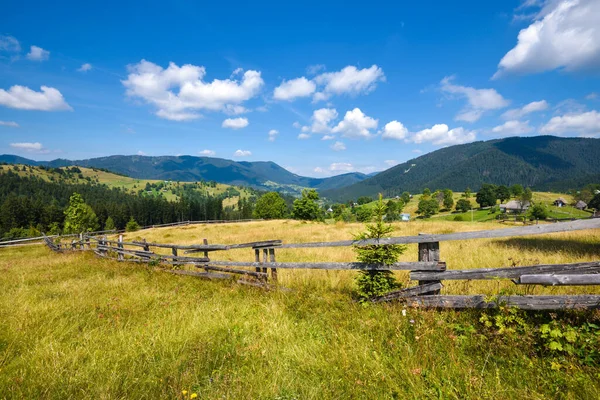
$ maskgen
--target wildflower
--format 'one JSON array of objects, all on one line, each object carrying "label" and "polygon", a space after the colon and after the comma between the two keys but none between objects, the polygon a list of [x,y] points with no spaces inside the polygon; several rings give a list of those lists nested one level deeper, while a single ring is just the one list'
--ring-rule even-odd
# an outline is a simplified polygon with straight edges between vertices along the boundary
[{"label": "wildflower", "polygon": [[415,321],[412,319],[409,321],[411,324],[414,324]]},{"label": "wildflower", "polygon": [[198,394],[197,396],[197,393],[193,393],[190,395],[190,399],[194,399],[197,398]]},{"label": "wildflower", "polygon": [[403,309],[402,312],[402,316],[405,317],[406,317],[407,314],[406,309]]},{"label": "wildflower", "polygon": [[185,395],[183,396],[187,395],[188,391],[187,390],[183,390],[182,393],[182,395]]}]

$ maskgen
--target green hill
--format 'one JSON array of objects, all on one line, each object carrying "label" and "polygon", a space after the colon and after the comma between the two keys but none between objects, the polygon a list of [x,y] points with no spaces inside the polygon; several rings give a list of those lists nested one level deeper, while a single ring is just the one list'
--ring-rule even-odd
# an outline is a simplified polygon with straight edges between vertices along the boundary
[{"label": "green hill", "polygon": [[496,140],[484,141],[447,147],[405,162],[362,181],[346,187],[322,191],[322,195],[332,200],[342,200],[355,199],[361,196],[375,196],[378,192],[388,196],[398,195],[404,191],[420,192],[427,187],[431,189],[447,188],[460,192],[468,187],[475,191],[484,183],[503,185],[521,184],[539,190],[563,191],[589,183],[600,181],[600,140],[589,138],[562,138],[550,136],[538,136],[536,137],[514,137]]}]

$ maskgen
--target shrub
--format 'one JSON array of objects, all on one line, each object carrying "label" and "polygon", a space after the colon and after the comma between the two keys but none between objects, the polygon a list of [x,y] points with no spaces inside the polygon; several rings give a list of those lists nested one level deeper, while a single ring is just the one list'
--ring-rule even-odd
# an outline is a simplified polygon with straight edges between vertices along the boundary
[{"label": "shrub", "polygon": [[134,232],[140,229],[140,225],[138,224],[132,216],[126,225],[126,231],[129,232]]},{"label": "shrub", "polygon": [[465,219],[463,215],[457,215],[454,217],[454,221],[465,221]]},{"label": "shrub", "polygon": [[[384,270],[385,271],[361,271],[356,278],[357,292],[359,301],[363,302],[374,296],[382,295],[400,286],[397,282],[392,272]],[[395,263],[400,255],[404,252],[406,246],[400,245],[369,245],[365,246],[354,246],[357,256],[359,262],[374,264],[383,264],[387,265]],[[393,229],[391,225],[384,223],[383,218],[386,209],[381,194],[374,210],[374,222],[366,225],[366,230],[355,236],[355,240],[378,239],[389,237]]]}]

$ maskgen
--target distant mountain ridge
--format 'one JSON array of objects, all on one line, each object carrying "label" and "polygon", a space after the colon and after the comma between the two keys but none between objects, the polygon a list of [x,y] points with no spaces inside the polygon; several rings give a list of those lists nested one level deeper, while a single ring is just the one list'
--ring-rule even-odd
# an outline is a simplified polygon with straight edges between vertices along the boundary
[{"label": "distant mountain ridge", "polygon": [[393,167],[374,176],[348,186],[321,191],[322,196],[338,201],[353,199],[363,196],[374,196],[381,192],[387,195],[398,195],[404,191],[421,192],[425,187],[432,190],[447,188],[456,191],[463,191],[468,187],[475,191],[485,183],[504,185],[521,184],[539,190],[548,190],[563,191],[590,183],[600,181],[600,139],[586,138],[563,138],[551,136],[537,136],[533,137],[514,137],[476,142],[448,147],[432,152]]},{"label": "distant mountain ridge", "polygon": [[101,168],[139,179],[153,179],[183,181],[214,181],[227,184],[249,186],[262,189],[276,190],[291,193],[299,193],[301,187],[308,187],[320,190],[328,190],[350,185],[367,178],[365,174],[353,172],[326,178],[318,178],[304,177],[293,173],[273,162],[238,162],[231,160],[209,157],[181,156],[143,156],[135,155],[127,156],[119,155],[81,160],[74,160],[58,159],[50,161],[36,161],[13,155],[0,155],[0,162],[23,164],[39,166],[60,167],[75,165],[84,167]]}]

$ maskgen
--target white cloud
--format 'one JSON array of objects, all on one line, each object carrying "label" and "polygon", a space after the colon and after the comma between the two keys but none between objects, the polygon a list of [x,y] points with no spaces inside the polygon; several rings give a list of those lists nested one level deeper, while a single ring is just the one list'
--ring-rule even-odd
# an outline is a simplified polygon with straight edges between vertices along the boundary
[{"label": "white cloud", "polygon": [[595,100],[599,97],[598,93],[594,92],[593,92],[589,94],[585,97],[588,100]]},{"label": "white cloud", "polygon": [[314,93],[316,89],[316,84],[312,81],[309,80],[304,77],[297,78],[287,81],[284,80],[279,86],[275,88],[273,95],[275,99],[280,100],[292,101],[293,100],[300,97],[307,97]]},{"label": "white cloud", "polygon": [[596,0],[552,0],[544,3],[544,7],[535,15],[532,24],[519,32],[516,46],[504,55],[493,78],[499,77],[507,73],[533,73],[563,68],[568,71],[597,68],[600,64],[600,2]]},{"label": "white cloud", "polygon": [[319,86],[323,86],[320,92],[316,93],[314,97],[314,101],[326,100],[333,95],[347,94],[354,95],[369,93],[374,90],[378,81],[385,81],[385,76],[382,69],[376,65],[372,65],[370,68],[358,69],[353,66],[348,66],[337,72],[324,73],[316,77],[315,81]]},{"label": "white cloud", "polygon": [[240,80],[227,79],[221,80],[215,79],[211,82],[202,81],[207,72],[204,67],[187,64],[180,67],[171,62],[166,70],[160,66],[142,59],[138,64],[128,66],[129,74],[127,80],[122,81],[128,96],[140,98],[153,105],[157,108],[157,116],[168,119],[179,121],[193,119],[201,116],[195,112],[199,110],[220,111],[226,111],[230,105],[239,105],[257,95],[264,84],[260,72],[251,70],[244,72]]},{"label": "white cloud", "polygon": [[441,85],[441,90],[447,93],[454,94],[461,97],[466,97],[468,104],[456,117],[455,120],[470,122],[475,122],[482,116],[485,111],[499,109],[508,106],[509,102],[505,99],[494,89],[479,89],[453,84],[454,76],[442,78]]},{"label": "white cloud", "polygon": [[416,143],[430,142],[436,145],[451,145],[467,143],[475,140],[476,136],[475,131],[468,131],[461,127],[455,128],[450,130],[446,124],[436,124],[431,128],[422,130],[413,134],[406,140],[408,141]]},{"label": "white cloud", "polygon": [[314,65],[308,66],[306,70],[308,75],[315,75],[322,71],[326,69],[325,65],[321,64],[318,64]]},{"label": "white cloud", "polygon": [[301,122],[296,121],[291,125],[295,128],[299,129],[303,126],[299,123]]},{"label": "white cloud", "polygon": [[31,46],[30,48],[30,52],[26,55],[27,59],[34,61],[44,61],[49,59],[50,52],[40,47],[36,46]]},{"label": "white cloud", "polygon": [[145,156],[148,155],[144,152],[140,150],[138,150],[137,155],[140,156]]},{"label": "white cloud", "polygon": [[344,143],[340,141],[336,141],[333,145],[330,146],[331,149],[335,151],[341,151],[346,150],[346,147]]},{"label": "white cloud", "polygon": [[422,154],[423,152],[422,150],[418,149],[413,149],[412,152],[418,154]]},{"label": "white cloud", "polygon": [[247,118],[228,118],[223,121],[222,126],[224,128],[239,129],[247,127],[249,123]]},{"label": "white cloud", "polygon": [[82,72],[86,72],[92,69],[92,65],[89,63],[85,63],[81,65],[81,67],[76,71]]},{"label": "white cloud", "polygon": [[207,149],[200,151],[199,150],[198,154],[204,156],[208,157],[212,157],[216,155],[216,152],[214,150],[210,150]]},{"label": "white cloud", "polygon": [[19,126],[19,124],[13,121],[1,121],[0,119],[0,126],[5,126],[9,127],[18,128]]},{"label": "white cloud", "polygon": [[0,104],[10,108],[29,110],[54,111],[73,110],[65,101],[60,91],[54,88],[45,86],[41,86],[41,92],[37,92],[26,87],[15,85],[8,90],[0,89]]},{"label": "white cloud", "polygon": [[330,108],[320,108],[322,109],[315,110],[311,118],[312,124],[311,126],[306,126],[302,127],[302,132],[306,132],[321,133],[326,134],[331,132],[332,128],[331,124],[338,116],[337,110]]},{"label": "white cloud", "polygon": [[397,165],[398,163],[398,161],[396,160],[385,160],[384,162],[387,166],[391,167]]},{"label": "white cloud", "polygon": [[587,112],[567,114],[562,116],[557,116],[553,118],[541,128],[540,132],[544,134],[560,134],[569,133],[583,135],[593,135],[600,134],[600,113],[594,110]]},{"label": "white cloud", "polygon": [[265,105],[261,106],[259,106],[255,108],[256,111],[261,112],[266,112],[270,109]]},{"label": "white cloud", "polygon": [[229,115],[237,115],[249,112],[250,111],[246,108],[240,105],[235,105],[229,104],[224,107],[224,108],[223,112]]},{"label": "white cloud", "polygon": [[268,140],[272,142],[274,142],[275,141],[277,136],[279,133],[279,131],[274,129],[273,129],[268,132]]},{"label": "white cloud", "polygon": [[324,135],[321,140],[331,140],[335,139],[335,136],[333,135]]},{"label": "white cloud", "polygon": [[305,140],[310,138],[310,135],[305,133],[302,133],[297,136],[297,138],[300,140]]},{"label": "white cloud", "polygon": [[315,167],[313,171],[313,172],[318,173],[324,173],[326,172],[323,168],[319,167]]},{"label": "white cloud", "polygon": [[15,38],[11,36],[6,36],[0,35],[0,51],[13,52],[20,52],[21,50],[20,44],[18,40]]},{"label": "white cloud", "polygon": [[548,103],[544,100],[540,100],[542,101],[537,101],[529,103],[521,108],[517,108],[506,111],[502,116],[504,119],[513,120],[521,118],[526,115],[535,112],[546,110],[548,107]]},{"label": "white cloud", "polygon": [[245,150],[236,150],[234,154],[234,157],[246,157],[251,155],[252,154],[251,151]]},{"label": "white cloud", "polygon": [[371,129],[376,129],[378,124],[378,120],[365,115],[359,108],[355,108],[352,110],[346,112],[343,120],[338,123],[339,124],[330,131],[333,133],[341,133],[343,137],[356,138],[371,138]]},{"label": "white cloud", "polygon": [[354,166],[352,164],[348,163],[332,163],[329,168],[330,171],[335,172],[340,172],[338,171],[345,172],[351,172],[355,170]]},{"label": "white cloud", "polygon": [[382,139],[393,139],[400,140],[405,139],[408,133],[407,128],[400,122],[395,120],[386,124],[382,132]]},{"label": "white cloud", "polygon": [[13,148],[24,151],[34,153],[46,153],[49,151],[48,150],[44,148],[42,144],[38,142],[33,143],[25,142],[22,142],[18,143],[12,143],[9,145]]},{"label": "white cloud", "polygon": [[520,135],[529,133],[533,131],[533,128],[529,125],[529,121],[508,120],[504,124],[494,127],[492,130],[493,133],[498,134],[505,136],[514,135]]}]

